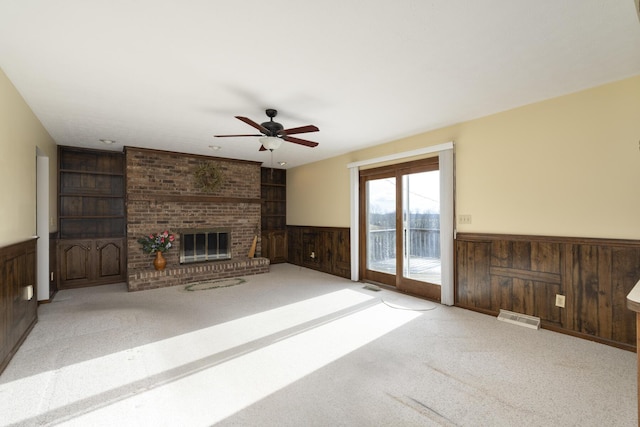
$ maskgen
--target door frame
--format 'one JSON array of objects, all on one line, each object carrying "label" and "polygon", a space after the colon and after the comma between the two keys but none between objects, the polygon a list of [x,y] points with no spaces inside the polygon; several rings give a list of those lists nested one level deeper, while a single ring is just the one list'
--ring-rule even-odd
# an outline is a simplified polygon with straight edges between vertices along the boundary
[{"label": "door frame", "polygon": [[50,212],[49,157],[38,147],[36,147],[36,233],[38,237],[37,246],[37,270],[36,277],[37,301],[46,301],[50,300],[50,254]]},{"label": "door frame", "polygon": [[[350,217],[351,281],[360,281],[360,264],[359,256],[360,252],[358,231],[360,218],[359,205],[360,198],[359,185],[359,168],[386,162],[397,162],[405,159],[422,157],[437,152],[440,158],[441,181],[441,195],[450,198],[446,206],[441,206],[441,215],[445,215],[450,222],[445,226],[441,221],[441,242],[443,242],[441,253],[448,255],[447,265],[443,265],[441,292],[441,303],[447,305],[454,305],[453,242],[455,233],[454,224],[454,217],[455,213],[454,204],[455,196],[454,191],[454,141],[443,143],[422,148],[355,162],[347,164],[350,175]],[[450,237],[446,239],[442,238],[445,234]]]},{"label": "door frame", "polygon": [[[404,211],[402,207],[405,190],[403,186],[403,177],[413,174],[427,172],[439,171],[439,156],[431,156],[423,159],[383,166],[360,171],[360,218],[358,231],[360,251],[359,255],[360,275],[363,279],[392,286],[399,290],[431,299],[437,301],[441,301],[441,285],[415,280],[404,276],[404,248],[406,244],[404,230]],[[366,185],[368,181],[395,177],[396,194],[395,199],[396,204],[394,225],[396,230],[396,265],[395,274],[385,273],[367,269],[367,241],[368,237],[367,228],[367,198]]]}]

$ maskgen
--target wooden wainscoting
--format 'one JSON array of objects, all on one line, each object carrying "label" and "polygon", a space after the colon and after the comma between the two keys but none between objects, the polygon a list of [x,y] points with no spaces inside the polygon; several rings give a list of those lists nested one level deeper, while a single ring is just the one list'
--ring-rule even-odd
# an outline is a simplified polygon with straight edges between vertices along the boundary
[{"label": "wooden wainscoting", "polygon": [[[640,278],[640,241],[506,235],[458,233],[456,239],[456,306],[495,315],[502,309],[540,317],[542,327],[631,350],[636,350],[636,329],[634,313],[626,308],[626,296]],[[565,295],[565,308],[556,306],[556,295]]]},{"label": "wooden wainscoting", "polygon": [[[9,362],[37,321],[36,263],[36,239],[31,239],[27,241],[0,248],[0,373],[5,369]],[[27,293],[30,286],[32,291],[30,300]]]},{"label": "wooden wainscoting", "polygon": [[287,226],[288,263],[303,266],[334,275],[347,278],[351,278],[350,265],[350,228],[301,226]]}]

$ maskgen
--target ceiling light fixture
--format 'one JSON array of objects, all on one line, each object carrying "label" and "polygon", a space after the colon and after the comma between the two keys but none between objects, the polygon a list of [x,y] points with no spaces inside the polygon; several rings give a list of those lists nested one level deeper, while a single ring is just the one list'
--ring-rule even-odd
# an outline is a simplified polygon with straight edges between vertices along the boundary
[{"label": "ceiling light fixture", "polygon": [[221,147],[219,146],[213,145],[209,145],[209,148],[215,151],[217,151],[221,149]]},{"label": "ceiling light fixture", "polygon": [[281,166],[284,166],[288,163],[284,161],[281,161],[277,163]]},{"label": "ceiling light fixture", "polygon": [[259,140],[263,147],[268,150],[272,151],[278,149],[282,143],[282,139],[277,137],[263,137],[259,139]]},{"label": "ceiling light fixture", "polygon": [[103,143],[104,144],[111,145],[115,143],[116,142],[115,140],[105,139],[100,139],[99,141]]}]

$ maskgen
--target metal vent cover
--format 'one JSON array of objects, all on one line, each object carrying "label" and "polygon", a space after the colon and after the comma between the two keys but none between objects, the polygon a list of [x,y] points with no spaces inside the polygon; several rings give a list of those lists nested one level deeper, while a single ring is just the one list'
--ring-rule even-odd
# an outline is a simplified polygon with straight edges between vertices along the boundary
[{"label": "metal vent cover", "polygon": [[505,310],[501,309],[497,319],[505,322],[515,324],[533,329],[540,329],[540,318],[533,316],[526,315]]}]

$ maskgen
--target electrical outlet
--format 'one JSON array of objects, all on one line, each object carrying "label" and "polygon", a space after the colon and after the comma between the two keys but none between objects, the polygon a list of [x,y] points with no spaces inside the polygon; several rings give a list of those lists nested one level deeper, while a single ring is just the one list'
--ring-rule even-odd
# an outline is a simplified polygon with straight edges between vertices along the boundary
[{"label": "electrical outlet", "polygon": [[555,304],[557,307],[564,308],[565,306],[565,302],[566,298],[564,295],[556,294],[556,299]]},{"label": "electrical outlet", "polygon": [[316,255],[315,256],[315,252],[311,252],[310,258],[315,259]]},{"label": "electrical outlet", "polygon": [[461,224],[471,224],[472,222],[472,216],[468,214],[464,214],[466,215],[459,215],[458,218],[458,223]]}]

